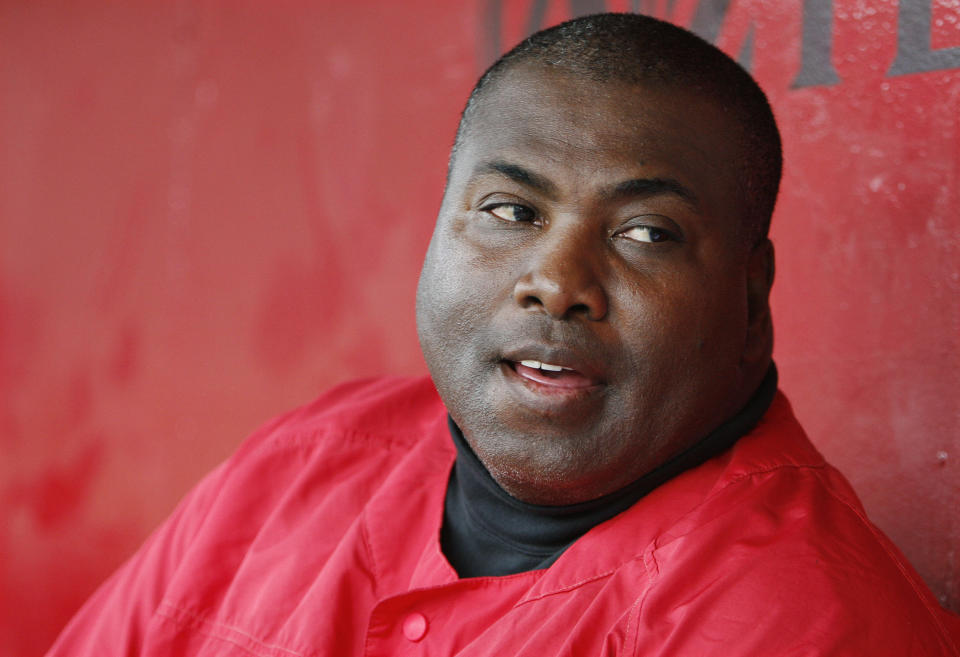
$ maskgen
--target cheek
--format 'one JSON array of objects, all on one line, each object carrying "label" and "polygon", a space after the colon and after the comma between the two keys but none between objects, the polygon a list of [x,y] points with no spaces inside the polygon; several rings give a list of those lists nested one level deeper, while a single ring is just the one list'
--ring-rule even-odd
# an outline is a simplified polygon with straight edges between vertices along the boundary
[{"label": "cheek", "polygon": [[623,318],[623,340],[634,344],[633,356],[641,362],[655,361],[665,366],[674,366],[722,357],[729,352],[742,349],[746,331],[746,294],[740,294],[737,287],[731,284],[719,285],[718,276],[679,274],[672,276],[662,276],[618,287],[617,313]]},{"label": "cheek", "polygon": [[738,290],[730,289],[725,290],[715,285],[710,294],[701,296],[698,301],[696,320],[691,320],[690,332],[693,339],[689,356],[690,367],[699,373],[697,377],[701,394],[707,396],[718,387],[726,391],[739,385],[740,369],[747,342],[747,311],[745,294],[739,294]]},{"label": "cheek", "polygon": [[497,303],[502,299],[509,282],[503,264],[493,265],[490,260],[454,232],[447,230],[435,237],[425,260],[417,295],[417,321],[421,342],[426,350],[428,346],[443,350],[458,349],[479,333],[479,329],[489,323],[481,320],[488,318]]}]

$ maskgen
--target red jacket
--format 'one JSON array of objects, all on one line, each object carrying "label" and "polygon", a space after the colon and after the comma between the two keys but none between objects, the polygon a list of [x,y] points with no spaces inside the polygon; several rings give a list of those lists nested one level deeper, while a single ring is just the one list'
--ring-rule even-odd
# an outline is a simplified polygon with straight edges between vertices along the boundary
[{"label": "red jacket", "polygon": [[123,655],[254,655],[260,657],[430,655],[495,656],[606,655],[682,656],[793,655],[960,655],[949,634],[957,631],[958,618],[944,612],[899,552],[869,521],[849,485],[812,447],[780,394],[760,424],[729,451],[667,482],[622,514],[592,529],[549,568],[510,576],[459,579],[440,552],[439,535],[446,482],[455,456],[445,421],[445,411],[429,380],[382,379],[345,385],[264,427],[200,484],[126,565],[104,584],[66,629],[50,653],[73,657]]}]

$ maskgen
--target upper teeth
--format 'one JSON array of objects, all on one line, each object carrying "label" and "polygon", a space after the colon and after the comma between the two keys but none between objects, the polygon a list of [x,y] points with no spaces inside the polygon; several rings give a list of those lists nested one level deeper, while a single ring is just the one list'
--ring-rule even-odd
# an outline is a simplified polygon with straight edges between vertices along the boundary
[{"label": "upper teeth", "polygon": [[534,360],[523,360],[519,362],[526,367],[556,372],[571,369],[562,366],[545,363]]}]

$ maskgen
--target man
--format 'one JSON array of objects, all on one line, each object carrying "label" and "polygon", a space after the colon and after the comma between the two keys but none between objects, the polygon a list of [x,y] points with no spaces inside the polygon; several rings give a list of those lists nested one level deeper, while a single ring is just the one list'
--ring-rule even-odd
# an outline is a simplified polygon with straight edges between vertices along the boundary
[{"label": "man", "polygon": [[51,654],[423,655],[956,655],[955,618],[943,612],[901,555],[869,522],[849,486],[810,445],[776,386],[768,295],[773,276],[773,249],[766,234],[781,174],[779,136],[765,97],[748,75],[717,50],[681,29],[639,15],[585,17],[535,35],[496,63],[478,83],[465,109],[451,159],[447,188],[418,289],[418,329],[431,380],[378,380],[347,384],[263,428],[197,488],[132,560],[104,585],[66,630]]}]

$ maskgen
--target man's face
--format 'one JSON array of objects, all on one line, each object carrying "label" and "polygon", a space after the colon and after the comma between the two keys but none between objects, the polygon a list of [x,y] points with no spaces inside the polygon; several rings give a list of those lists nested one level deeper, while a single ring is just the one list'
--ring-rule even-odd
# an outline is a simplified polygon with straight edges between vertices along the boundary
[{"label": "man's face", "polygon": [[634,480],[699,439],[739,409],[751,392],[767,356],[755,343],[752,318],[766,310],[767,286],[759,278],[738,227],[745,208],[736,187],[741,155],[732,136],[737,128],[710,103],[691,94],[645,85],[599,83],[521,63],[484,92],[457,154],[420,281],[417,316],[421,346],[436,386],[467,441],[501,486],[520,500],[542,504],[566,504],[597,498]]}]

